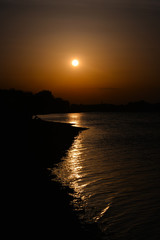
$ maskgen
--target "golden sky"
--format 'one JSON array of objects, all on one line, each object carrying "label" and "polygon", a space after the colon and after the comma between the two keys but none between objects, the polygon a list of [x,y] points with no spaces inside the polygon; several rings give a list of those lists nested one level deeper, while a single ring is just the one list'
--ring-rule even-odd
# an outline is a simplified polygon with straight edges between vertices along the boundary
[{"label": "golden sky", "polygon": [[[159,62],[160,52],[159,41],[160,43],[160,1],[152,0],[83,0],[79,1],[75,0],[14,0],[0,0],[0,17],[1,31],[0,48],[1,52],[0,57],[0,88],[13,88],[36,92],[44,89],[51,90],[56,97],[61,97],[67,99],[73,103],[124,103],[129,101],[144,100],[155,102],[160,100],[160,66]],[[73,67],[71,63],[73,59],[79,59],[79,66]]]}]

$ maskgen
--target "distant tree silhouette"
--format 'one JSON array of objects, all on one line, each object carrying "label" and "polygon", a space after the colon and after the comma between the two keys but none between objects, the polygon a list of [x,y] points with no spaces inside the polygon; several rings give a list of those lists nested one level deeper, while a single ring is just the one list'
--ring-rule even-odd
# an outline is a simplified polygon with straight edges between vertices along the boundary
[{"label": "distant tree silhouette", "polygon": [[60,98],[56,98],[53,96],[51,91],[45,90],[39,92],[35,94],[34,94],[30,92],[26,92],[13,89],[9,89],[11,90],[0,90],[0,109],[1,113],[4,113],[2,115],[6,116],[6,117],[10,115],[14,116],[17,118],[31,119],[33,115],[40,114],[58,113],[63,112],[68,112],[69,110],[69,102],[64,100]]},{"label": "distant tree silhouette", "polygon": [[73,112],[160,112],[160,103],[153,104],[146,102],[142,100],[142,101],[135,102],[131,102],[125,105],[104,104],[87,105],[77,104],[72,104],[70,108],[70,111]]},{"label": "distant tree silhouette", "polygon": [[30,92],[18,91],[14,89],[8,90],[0,90],[0,106],[1,118],[9,118],[12,114],[12,118],[23,119],[27,121],[32,118],[33,115],[42,114],[56,113],[75,112],[133,112],[160,112],[160,103],[153,104],[143,101],[131,102],[126,105],[102,104],[88,105],[76,104],[70,105],[69,102],[64,100],[60,98],[56,98],[53,96],[51,91],[45,90],[39,92],[35,94]]},{"label": "distant tree silhouette", "polygon": [[12,117],[20,118],[24,118],[29,119],[32,117],[33,113],[32,105],[33,101],[33,94],[30,92],[28,92],[18,91],[14,89],[9,89],[11,90],[0,90],[0,109],[1,113],[5,114],[5,116],[9,116],[8,117],[12,115]]},{"label": "distant tree silhouette", "polygon": [[69,110],[69,102],[64,100],[60,98],[55,98],[50,91],[44,90],[34,95],[34,101],[35,113],[38,114],[46,114],[53,113],[68,112]]},{"label": "distant tree silhouette", "polygon": [[55,100],[55,99],[51,92],[46,90],[44,90],[34,95],[34,110],[36,114],[45,114],[49,113],[53,111],[53,107]]}]

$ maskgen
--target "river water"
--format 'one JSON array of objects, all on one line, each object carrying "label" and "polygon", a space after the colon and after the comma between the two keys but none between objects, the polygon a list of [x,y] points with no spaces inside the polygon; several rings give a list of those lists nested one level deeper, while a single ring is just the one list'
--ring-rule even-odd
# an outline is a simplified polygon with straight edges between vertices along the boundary
[{"label": "river water", "polygon": [[104,234],[104,239],[117,240],[123,239],[136,240],[142,239],[153,240],[160,239],[160,115],[157,113],[72,113],[68,114],[54,114],[43,116],[43,119],[54,121],[71,123],[75,126],[89,128],[83,131],[76,137],[74,142],[64,158],[51,170],[63,186],[69,186],[73,191],[73,203],[74,209],[78,214],[81,221],[89,223],[96,222],[98,226]]}]

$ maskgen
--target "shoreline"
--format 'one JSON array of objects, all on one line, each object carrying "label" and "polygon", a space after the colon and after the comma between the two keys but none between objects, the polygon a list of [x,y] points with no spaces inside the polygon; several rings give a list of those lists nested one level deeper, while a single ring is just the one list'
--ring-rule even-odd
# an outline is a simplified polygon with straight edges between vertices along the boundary
[{"label": "shoreline", "polygon": [[[54,181],[52,181],[52,177],[47,169],[53,167],[57,163],[61,161],[61,159],[66,153],[74,141],[75,137],[77,137],[81,131],[88,129],[86,128],[81,128],[72,126],[71,124],[54,122],[50,122],[39,119],[37,119],[33,124],[34,129],[37,133],[37,131],[40,127],[41,129],[41,137],[45,135],[45,137],[47,133],[48,138],[45,144],[45,151],[47,147],[47,157],[52,159],[48,159],[44,165],[43,158],[43,149],[41,155],[42,162],[43,174],[45,173],[45,175],[41,175],[44,186],[44,190],[46,198],[43,202],[47,201],[47,208],[49,208],[50,214],[54,216],[54,222],[51,218],[46,225],[55,224],[54,231],[57,231],[56,235],[60,235],[59,228],[63,229],[61,238],[64,238],[64,232],[65,230],[65,235],[71,239],[75,239],[76,237],[86,239],[91,239],[96,240],[100,239],[100,233],[96,225],[84,224],[82,225],[76,213],[70,203],[73,198],[69,195],[70,189],[66,187],[62,187],[61,183]],[[54,149],[56,149],[52,155],[51,147],[50,142],[54,145]],[[44,144],[44,141],[41,142],[41,138],[39,140],[40,144]],[[42,128],[46,129],[44,133]],[[46,151],[44,152],[45,156],[46,156]],[[77,236],[74,235],[76,231]],[[56,224],[54,223],[56,218]],[[36,136],[39,138],[40,136]],[[53,158],[50,157],[53,156]]]},{"label": "shoreline", "polygon": [[71,124],[49,122],[39,119],[26,121],[26,120],[15,117],[14,119],[5,119],[2,126],[2,138],[4,138],[1,155],[4,153],[4,180],[5,184],[3,196],[4,196],[4,204],[6,207],[5,217],[7,222],[7,228],[11,229],[14,235],[18,236],[20,233],[19,228],[26,236],[43,237],[48,240],[50,237],[57,236],[61,239],[65,236],[71,239],[79,238],[96,240],[101,239],[99,236],[99,229],[94,225],[82,225],[79,220],[70,203],[72,198],[69,194],[69,189],[61,187],[60,183],[52,181],[48,168],[52,167],[62,159],[78,134],[85,129],[72,126]]}]

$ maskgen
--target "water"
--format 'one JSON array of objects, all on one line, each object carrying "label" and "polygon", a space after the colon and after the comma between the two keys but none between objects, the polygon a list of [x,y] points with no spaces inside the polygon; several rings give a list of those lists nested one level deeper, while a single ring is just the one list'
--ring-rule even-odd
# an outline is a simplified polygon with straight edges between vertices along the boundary
[{"label": "water", "polygon": [[68,186],[74,190],[72,203],[82,222],[96,222],[104,234],[104,239],[116,240],[125,239],[149,239],[156,240],[160,239],[160,144],[160,115],[156,113],[79,113],[73,114],[57,114],[45,116],[44,119],[71,123],[76,126],[88,127],[89,129],[80,133],[69,150],[67,154],[58,165],[53,168],[53,174],[56,174],[57,178],[64,186]]}]

